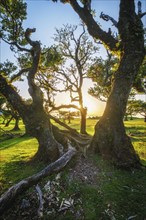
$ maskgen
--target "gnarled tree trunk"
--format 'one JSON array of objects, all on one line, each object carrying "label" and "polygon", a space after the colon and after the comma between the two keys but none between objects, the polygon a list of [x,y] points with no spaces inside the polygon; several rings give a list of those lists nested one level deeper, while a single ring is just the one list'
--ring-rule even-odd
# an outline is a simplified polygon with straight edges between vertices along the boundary
[{"label": "gnarled tree trunk", "polygon": [[[95,134],[94,134],[90,148],[92,151],[100,153],[103,157],[109,160],[115,164],[120,167],[132,167],[130,166],[136,167],[140,164],[139,159],[135,152],[132,144],[130,138],[126,135],[125,128],[123,123],[123,119],[126,108],[126,104],[130,90],[131,86],[131,81],[128,77],[126,80],[126,77],[122,79],[120,79],[122,78],[117,76],[115,81],[118,80],[118,84],[114,83],[112,92],[111,93],[107,103],[105,111],[103,115],[95,127]],[[123,83],[123,79],[125,81],[126,85]],[[118,85],[117,87],[115,86]]]},{"label": "gnarled tree trunk", "polygon": [[[122,52],[120,64],[118,69],[116,73],[111,93],[108,99],[105,111],[101,119],[96,125],[95,129],[95,133],[92,142],[91,149],[97,151],[104,157],[110,160],[117,165],[123,167],[136,167],[140,165],[140,161],[138,156],[136,154],[133,146],[130,139],[126,134],[123,122],[123,119],[126,111],[126,107],[129,95],[134,79],[136,76],[144,58],[145,51],[144,50],[144,44],[142,24],[139,17],[135,13],[134,7],[134,3],[127,1],[125,6],[125,1],[121,1],[120,9],[119,31],[121,35],[123,51]],[[127,10],[125,13],[125,9]]]},{"label": "gnarled tree trunk", "polygon": [[55,139],[52,130],[50,120],[48,116],[44,110],[42,106],[38,106],[37,109],[33,104],[31,110],[29,110],[29,114],[25,114],[25,115],[23,118],[26,129],[28,134],[34,137],[38,140],[39,145],[38,150],[34,158],[36,159],[36,158],[45,162],[48,162],[50,159],[50,162],[56,160],[59,156],[59,144]]},{"label": "gnarled tree trunk", "polygon": [[14,108],[18,111],[20,116],[23,120],[27,133],[28,134],[37,139],[39,144],[38,149],[34,158],[37,159],[47,162],[56,160],[59,156],[59,149],[60,145],[55,139],[51,130],[51,126],[49,117],[48,116],[45,112],[42,105],[38,106],[37,106],[33,104],[29,105],[25,104],[12,86],[8,84],[5,78],[1,75],[0,76],[0,92],[4,95]]},{"label": "gnarled tree trunk", "polygon": [[19,118],[21,117],[18,116],[13,117],[15,118],[15,124],[13,129],[11,130],[15,131],[19,131],[20,130],[19,125]]},{"label": "gnarled tree trunk", "polygon": [[0,74],[0,91],[6,98],[13,107],[16,111],[17,110],[25,125],[27,134],[29,134],[37,139],[39,144],[38,150],[34,158],[41,160],[45,162],[51,162],[55,160],[59,157],[59,149],[61,146],[55,139],[52,132],[50,120],[48,116],[44,110],[43,103],[43,96],[42,92],[39,87],[35,84],[34,77],[35,79],[35,74],[37,73],[41,52],[40,42],[36,41],[32,41],[30,38],[31,33],[35,32],[35,29],[27,29],[25,33],[25,37],[27,41],[32,47],[30,53],[31,51],[32,59],[32,63],[31,67],[27,70],[28,72],[28,77],[29,92],[32,98],[32,104],[28,104],[24,102],[14,88],[10,85],[2,74]]}]

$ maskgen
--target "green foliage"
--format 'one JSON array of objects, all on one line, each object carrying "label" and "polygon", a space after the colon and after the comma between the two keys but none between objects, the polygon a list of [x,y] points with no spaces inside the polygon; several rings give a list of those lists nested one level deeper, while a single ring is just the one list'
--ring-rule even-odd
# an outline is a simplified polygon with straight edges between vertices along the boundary
[{"label": "green foliage", "polygon": [[50,67],[54,68],[54,71],[57,70],[59,65],[63,63],[64,60],[62,56],[59,52],[56,46],[52,46],[49,48],[44,48],[42,51],[42,55],[41,57],[43,66],[49,67],[52,68]]},{"label": "green foliage", "polygon": [[130,136],[131,139],[136,152],[140,157],[141,161],[145,166],[146,164],[146,132],[145,125],[146,127],[144,120],[142,119],[134,119],[133,117],[133,120],[131,120],[124,122],[125,124],[127,135]]},{"label": "green foliage", "polygon": [[145,57],[142,64],[136,77],[133,84],[133,88],[134,88],[136,89],[138,93],[145,93],[144,85],[144,81],[146,78],[146,55]]},{"label": "green foliage", "polygon": [[5,102],[5,98],[6,97],[2,96],[2,94],[0,94],[0,112],[3,105]]},{"label": "green foliage", "polygon": [[23,33],[24,33],[22,25],[23,20],[26,19],[26,3],[25,3],[21,0],[1,0],[0,11],[1,30],[0,33],[1,37],[7,41],[12,42],[18,42],[22,44],[24,43]]},{"label": "green foliage", "polygon": [[0,70],[3,75],[9,77],[9,79],[11,75],[16,71],[17,67],[11,62],[7,60],[3,63],[4,64],[0,63]]},{"label": "green foliage", "polygon": [[95,63],[91,66],[88,72],[88,77],[91,78],[95,85],[88,90],[89,94],[93,96],[101,101],[106,101],[110,93],[111,88],[112,84],[113,75],[116,70],[118,66],[119,62],[118,58],[114,57],[112,54],[111,55],[107,49],[107,58],[105,59],[101,58],[96,59]]},{"label": "green foliage", "polygon": [[15,138],[4,141],[0,144],[1,156],[1,180],[2,188],[7,188],[11,186],[13,184],[30,175],[34,172],[36,172],[36,168],[33,167],[28,165],[27,164],[26,162],[34,155],[37,149],[37,144],[36,140],[29,137],[20,137],[16,138]]},{"label": "green foliage", "polygon": [[30,54],[29,53],[25,53],[21,54],[19,52],[18,65],[22,68],[27,68],[31,67],[32,63],[32,58]]},{"label": "green foliage", "polygon": [[141,115],[144,117],[146,117],[146,102],[145,102],[141,100],[130,100],[128,101],[127,110],[127,114],[132,115],[140,114]]},{"label": "green foliage", "polygon": [[[88,72],[88,76],[91,78],[95,85],[88,90],[89,94],[93,96],[101,101],[106,101],[110,93],[114,76],[115,73],[118,67],[120,62],[118,58],[111,54],[110,54],[108,50],[107,51],[107,59],[100,58],[96,59],[95,63],[91,66]],[[143,61],[143,62],[135,79],[134,78],[133,88],[136,92],[140,93],[144,93],[144,80],[146,76],[146,57]],[[130,93],[130,97],[131,99],[131,95]]]}]

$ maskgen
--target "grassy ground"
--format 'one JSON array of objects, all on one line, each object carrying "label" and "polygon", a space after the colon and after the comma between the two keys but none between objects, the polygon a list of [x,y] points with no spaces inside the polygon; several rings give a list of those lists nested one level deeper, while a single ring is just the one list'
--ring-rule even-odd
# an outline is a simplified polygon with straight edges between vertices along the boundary
[{"label": "grassy ground", "polygon": [[[146,220],[146,190],[145,192],[146,186],[146,171],[136,171],[130,172],[122,170],[118,170],[113,167],[107,163],[97,156],[95,156],[92,160],[94,159],[95,163],[98,168],[97,183],[96,187],[95,185],[83,183],[80,181],[73,182],[72,184],[68,183],[67,178],[63,181],[67,185],[64,197],[68,195],[72,195],[74,192],[79,193],[82,202],[83,214],[86,220],[95,220],[99,219],[104,220],[124,220],[128,219],[141,220]],[[74,219],[68,212],[69,219]]]},{"label": "grassy ground", "polygon": [[[84,183],[77,180],[70,183],[68,179],[68,174],[69,170],[67,169],[63,175],[62,180],[65,191],[59,196],[65,197],[73,194],[74,192],[79,193],[80,200],[82,201],[82,205],[84,219],[89,220],[100,219],[106,220],[110,219],[115,220],[120,220],[131,219],[142,220],[146,219],[146,170],[138,171],[140,170],[131,172],[118,170],[110,165],[97,156],[91,158],[97,167],[99,171],[97,178],[97,185],[96,187],[91,184]],[[11,123],[10,127],[6,128],[1,124],[1,128],[7,131],[7,135],[3,135],[3,130],[0,131],[0,148],[1,170],[0,168],[1,183],[0,187],[2,192],[18,181],[42,169],[44,165],[42,164],[32,165],[34,164],[27,163],[37,150],[37,141],[34,139],[26,136],[18,137],[18,133],[24,134],[24,127],[21,121],[20,124],[21,131],[15,133],[16,137],[12,138],[10,136],[12,132],[10,131],[13,127],[15,123]],[[134,120],[125,122],[127,133],[131,137],[136,151],[139,155],[142,161],[142,163],[146,165],[146,125],[142,119],[134,119]],[[92,135],[94,131],[94,126],[97,120],[89,119],[87,121],[87,132]],[[79,129],[79,121],[76,119],[71,121],[71,127]],[[65,217],[61,218],[61,216],[55,219],[75,219],[70,212],[67,212]],[[76,210],[80,207],[77,203]]]},{"label": "grassy ground", "polygon": [[125,124],[127,133],[131,138],[135,149],[137,153],[140,157],[143,164],[146,165],[146,121],[145,123],[143,119],[133,119],[135,120],[126,121]]}]

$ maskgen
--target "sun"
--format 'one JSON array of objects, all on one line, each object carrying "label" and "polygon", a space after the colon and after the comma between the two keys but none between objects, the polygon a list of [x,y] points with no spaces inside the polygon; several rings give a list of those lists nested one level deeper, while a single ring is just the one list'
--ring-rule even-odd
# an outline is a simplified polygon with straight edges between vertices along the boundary
[{"label": "sun", "polygon": [[90,116],[101,116],[103,113],[105,107],[105,103],[103,103],[99,101],[95,98],[91,96],[88,94],[87,93],[84,97],[84,107],[87,107],[87,115]]},{"label": "sun", "polygon": [[[83,107],[86,107],[87,109],[87,116],[101,116],[103,113],[105,107],[105,103],[99,101],[95,98],[88,94],[87,89],[85,90],[83,90]],[[57,106],[64,104],[74,104],[78,106],[79,108],[79,103],[70,102],[70,97],[68,92],[64,93],[61,93],[56,96],[56,102]],[[74,109],[71,109],[69,110],[74,111]]]}]

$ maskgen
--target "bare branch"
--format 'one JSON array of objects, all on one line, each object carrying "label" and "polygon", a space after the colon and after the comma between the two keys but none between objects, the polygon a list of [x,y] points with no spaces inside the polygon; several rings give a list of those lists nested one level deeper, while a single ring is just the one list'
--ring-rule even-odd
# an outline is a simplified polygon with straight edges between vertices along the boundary
[{"label": "bare branch", "polygon": [[138,14],[140,18],[141,18],[146,15],[146,12],[142,13],[142,5],[141,1],[138,1]]},{"label": "bare branch", "polygon": [[19,73],[12,76],[10,82],[13,82],[16,78],[20,77],[23,73],[30,71],[30,68],[25,68],[27,69],[23,69],[19,71]]},{"label": "bare branch", "polygon": [[13,86],[9,84],[4,76],[3,77],[1,73],[0,75],[0,93],[2,93],[6,98],[11,105],[19,112],[20,112],[20,115],[23,115],[24,111],[25,108],[26,110],[26,106],[25,103],[22,99],[21,97],[17,92]]},{"label": "bare branch", "polygon": [[118,42],[115,38],[108,33],[102,30],[95,20],[94,19],[90,12],[91,11],[86,10],[79,5],[77,1],[78,0],[70,0],[70,3],[73,8],[80,17],[84,23],[85,23],[88,29],[89,34],[94,38],[98,39],[105,43],[110,49],[110,50],[114,51],[118,50],[117,44]]},{"label": "bare branch", "polygon": [[28,52],[30,53],[32,51],[26,48],[24,48],[17,44],[19,43],[15,42],[9,42],[2,37],[2,40],[6,43],[12,46],[12,45],[17,47],[18,50]]},{"label": "bare branch", "polygon": [[65,77],[68,82],[73,86],[76,88],[76,84],[73,82],[72,81],[70,77],[66,74],[64,70],[60,70],[59,72],[58,70],[58,73]]},{"label": "bare branch", "polygon": [[108,15],[103,14],[103,12],[101,12],[100,17],[101,18],[106,21],[110,21],[109,20],[113,23],[113,26],[117,27],[118,26],[118,22],[114,19]]},{"label": "bare branch", "polygon": [[138,15],[141,15],[142,11],[142,5],[141,1],[138,1]]},{"label": "bare branch", "polygon": [[25,32],[25,37],[27,41],[30,45],[34,47],[38,41],[33,41],[30,39],[30,35],[36,31],[36,28],[32,28],[34,29],[27,28]]},{"label": "bare branch", "polygon": [[77,106],[72,104],[68,104],[70,105],[64,105],[56,106],[55,108],[55,105],[51,111],[60,110],[60,109],[69,108],[73,108],[79,110],[81,109]]},{"label": "bare branch", "polygon": [[27,28],[25,33],[25,37],[27,41],[32,47],[31,51],[32,59],[32,64],[29,72],[28,73],[28,78],[29,92],[32,98],[34,103],[40,105],[38,106],[42,106],[43,104],[43,95],[41,89],[35,84],[34,79],[37,72],[39,66],[39,62],[41,53],[41,49],[40,42],[38,41],[32,41],[30,38],[31,33],[33,33],[37,30],[35,28],[31,29]]},{"label": "bare branch", "polygon": [[141,14],[138,16],[141,18],[146,15],[146,12],[145,12]]},{"label": "bare branch", "polygon": [[66,124],[61,121],[55,117],[53,117],[53,116],[49,114],[48,116],[49,118],[54,120],[55,122],[59,124],[63,127],[70,131],[72,132],[70,133],[74,133],[77,134],[77,131],[74,129],[70,127]]}]

